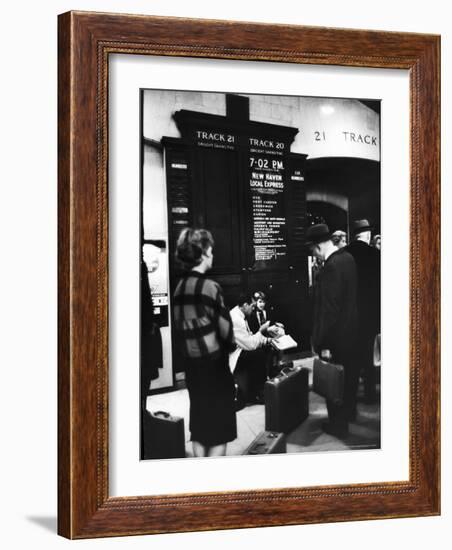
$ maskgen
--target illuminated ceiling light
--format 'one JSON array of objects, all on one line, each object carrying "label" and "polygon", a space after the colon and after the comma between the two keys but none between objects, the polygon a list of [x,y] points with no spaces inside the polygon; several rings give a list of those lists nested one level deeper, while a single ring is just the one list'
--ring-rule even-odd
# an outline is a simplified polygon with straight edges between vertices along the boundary
[{"label": "illuminated ceiling light", "polygon": [[333,114],[335,110],[333,106],[329,105],[322,105],[320,109],[322,114],[325,115],[329,115]]}]

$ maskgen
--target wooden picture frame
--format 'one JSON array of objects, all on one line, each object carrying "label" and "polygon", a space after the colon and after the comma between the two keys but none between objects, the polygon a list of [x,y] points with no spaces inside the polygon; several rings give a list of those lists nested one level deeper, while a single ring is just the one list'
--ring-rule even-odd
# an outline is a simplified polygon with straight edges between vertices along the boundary
[{"label": "wooden picture frame", "polygon": [[[440,37],[431,35],[200,20],[82,12],[70,12],[59,16],[59,74],[58,197],[59,219],[58,266],[59,315],[58,320],[58,424],[58,533],[69,538],[80,538],[298,524],[431,515],[440,514],[440,169]],[[110,497],[108,487],[108,196],[108,77],[109,55],[117,53],[248,60],[359,67],[408,69],[410,77],[410,422],[409,481],[196,494],[164,495],[148,497]]]}]

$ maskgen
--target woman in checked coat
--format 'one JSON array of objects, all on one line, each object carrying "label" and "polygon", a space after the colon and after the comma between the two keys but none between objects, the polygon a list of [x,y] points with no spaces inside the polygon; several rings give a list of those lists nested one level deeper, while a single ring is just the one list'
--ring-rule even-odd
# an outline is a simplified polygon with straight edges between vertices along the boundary
[{"label": "woman in checked coat", "polygon": [[228,365],[229,352],[235,347],[233,336],[232,322],[228,310],[224,304],[221,286],[204,274],[213,266],[213,238],[208,230],[186,228],[181,233],[177,243],[176,258],[187,271],[178,284],[174,296],[174,316],[178,341],[185,359],[186,382],[190,400],[190,429],[194,455],[198,457],[226,455],[227,442],[236,439],[235,390],[234,381]]}]

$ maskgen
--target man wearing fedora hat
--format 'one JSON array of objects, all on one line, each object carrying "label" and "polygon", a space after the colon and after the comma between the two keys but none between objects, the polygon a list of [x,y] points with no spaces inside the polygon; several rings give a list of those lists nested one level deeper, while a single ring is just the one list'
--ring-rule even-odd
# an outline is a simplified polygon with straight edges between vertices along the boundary
[{"label": "man wearing fedora hat", "polygon": [[353,241],[348,245],[347,249],[356,261],[358,280],[358,291],[357,295],[358,305],[359,329],[358,333],[359,341],[358,347],[360,368],[363,372],[365,401],[369,403],[375,403],[377,399],[376,392],[376,374],[373,362],[373,352],[375,336],[380,333],[380,254],[379,250],[370,246],[372,227],[367,219],[355,220],[352,226]]},{"label": "man wearing fedora hat", "polygon": [[325,355],[326,349],[330,351],[333,361],[344,366],[344,396],[341,406],[327,400],[327,405],[329,421],[322,426],[325,432],[342,438],[348,434],[348,423],[355,407],[358,376],[356,357],[356,338],[358,319],[357,305],[356,301],[357,279],[355,260],[345,248],[339,249],[333,244],[328,226],[324,224],[317,224],[307,228],[307,245],[313,255],[324,262],[324,266],[320,272],[314,290],[314,313],[312,333],[312,342],[315,350],[321,357]]}]

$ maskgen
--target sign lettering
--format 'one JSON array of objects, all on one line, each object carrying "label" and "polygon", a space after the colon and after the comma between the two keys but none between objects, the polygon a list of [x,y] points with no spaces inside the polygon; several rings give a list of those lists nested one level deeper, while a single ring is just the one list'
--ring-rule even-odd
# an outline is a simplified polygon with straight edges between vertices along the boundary
[{"label": "sign lettering", "polygon": [[284,158],[274,158],[275,155],[283,155],[285,144],[272,139],[265,139],[250,137],[249,142],[250,148],[249,165],[250,173],[249,186],[252,204],[252,227],[253,235],[254,267],[258,269],[287,263],[287,235],[284,202],[284,190],[285,186],[284,175]]}]

